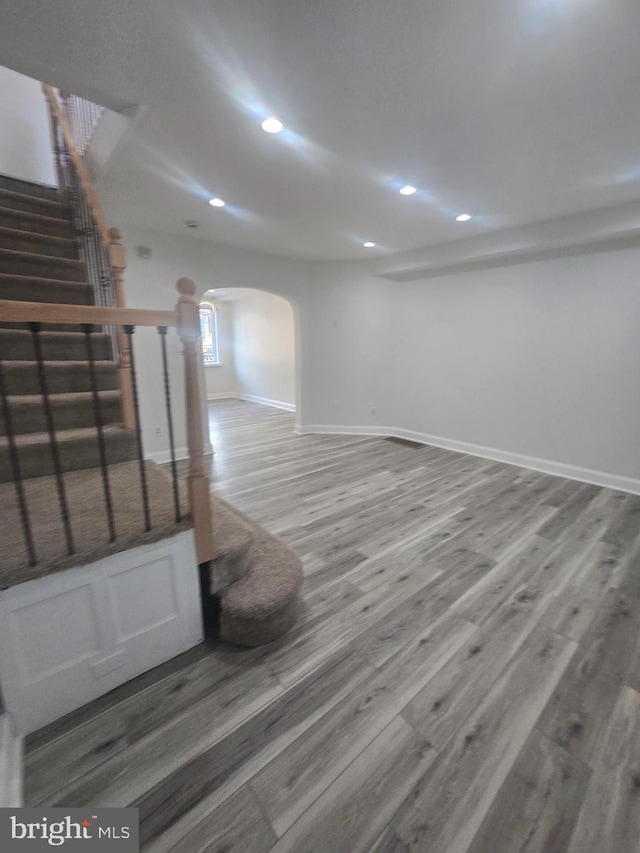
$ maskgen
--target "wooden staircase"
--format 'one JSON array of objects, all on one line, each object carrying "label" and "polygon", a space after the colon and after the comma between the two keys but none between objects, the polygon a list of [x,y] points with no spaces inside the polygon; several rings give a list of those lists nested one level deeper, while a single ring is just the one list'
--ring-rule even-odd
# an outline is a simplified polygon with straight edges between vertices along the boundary
[{"label": "wooden staircase", "polygon": [[[0,176],[0,299],[28,302],[88,305],[94,304],[92,287],[87,282],[87,273],[79,252],[70,208],[60,201],[56,188]],[[43,324],[41,338],[48,386],[63,471],[70,471],[97,467],[100,463],[95,437],[96,417],[92,401],[85,338],[80,326]],[[25,324],[3,323],[0,327],[0,350],[23,478],[31,478],[51,474],[53,466],[46,428],[32,335]],[[123,428],[117,368],[112,356],[109,335],[93,333],[93,342],[100,407],[109,464],[136,459],[135,431]],[[0,483],[12,480],[6,434],[5,417],[0,419]]]}]

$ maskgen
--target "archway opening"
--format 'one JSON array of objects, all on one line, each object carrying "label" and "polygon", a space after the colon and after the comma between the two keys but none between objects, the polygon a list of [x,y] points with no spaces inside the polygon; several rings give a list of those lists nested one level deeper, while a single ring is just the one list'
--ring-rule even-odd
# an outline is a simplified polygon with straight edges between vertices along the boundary
[{"label": "archway opening", "polygon": [[223,287],[205,291],[201,297],[203,324],[203,338],[207,351],[203,354],[205,392],[208,405],[214,405],[217,401],[240,400],[297,413],[299,400],[298,367],[298,340],[295,307],[283,296],[254,288]]}]

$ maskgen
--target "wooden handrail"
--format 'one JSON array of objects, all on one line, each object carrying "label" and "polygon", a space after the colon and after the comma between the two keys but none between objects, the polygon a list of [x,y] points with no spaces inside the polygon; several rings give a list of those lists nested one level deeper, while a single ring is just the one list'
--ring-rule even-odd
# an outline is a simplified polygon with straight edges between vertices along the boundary
[{"label": "wooden handrail", "polygon": [[24,323],[33,322],[64,324],[86,324],[123,326],[127,325],[140,326],[159,326],[176,327],[178,318],[174,311],[169,311],[81,305],[0,300],[0,322]]},{"label": "wooden handrail", "polygon": [[[66,111],[60,103],[53,88],[49,84],[43,83],[43,93],[48,103],[54,141],[56,137],[55,127],[56,122],[62,132],[66,146],[81,184],[101,241],[106,248],[114,280],[116,305],[122,309],[126,306],[124,283],[124,271],[126,267],[125,251],[119,230],[113,228],[109,228],[87,170],[83,158],[76,147]],[[129,339],[124,333],[121,325],[115,321],[104,321],[116,325],[116,335],[118,351],[118,373],[124,426],[130,428],[134,427],[135,415],[131,368],[131,356]],[[56,145],[56,164],[60,189],[64,189],[64,175]],[[66,322],[63,318],[60,322]]]},{"label": "wooden handrail", "polygon": [[52,86],[43,82],[43,91],[51,110],[62,130],[67,148],[75,166],[88,202],[90,206],[103,243],[108,247],[110,242],[109,228],[82,157],[76,147],[67,116],[58,99]]}]

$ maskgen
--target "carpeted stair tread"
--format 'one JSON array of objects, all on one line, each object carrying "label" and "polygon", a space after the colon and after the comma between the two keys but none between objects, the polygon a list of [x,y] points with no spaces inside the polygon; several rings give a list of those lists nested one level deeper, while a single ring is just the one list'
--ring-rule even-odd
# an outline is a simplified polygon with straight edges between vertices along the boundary
[{"label": "carpeted stair tread", "polygon": [[[88,305],[94,304],[93,288],[87,282],[87,269],[80,258],[71,207],[55,188],[0,175],[0,300]],[[80,324],[41,323],[39,335],[62,470],[66,472],[97,467],[100,459],[87,353],[87,340]],[[40,394],[40,386],[33,336],[27,324],[0,323],[0,351],[23,480],[53,473],[54,464]],[[117,366],[113,361],[111,338],[101,329],[96,329],[92,337],[96,377],[108,464],[124,463],[137,458],[135,431],[123,429]],[[5,432],[7,423],[0,413],[0,483],[12,481],[13,473]]]},{"label": "carpeted stair tread", "polygon": [[[45,323],[41,323],[41,331],[72,332],[83,332],[83,328],[81,324],[67,324]],[[28,323],[8,322],[2,322],[0,325],[0,329],[28,330]]]},{"label": "carpeted stair tread", "polygon": [[0,174],[0,189],[28,196],[33,198],[59,202],[59,187],[31,181],[2,174]]},{"label": "carpeted stair tread", "polygon": [[[56,434],[57,441],[59,445],[70,443],[85,439],[91,439],[94,443],[96,432],[95,427],[64,430]],[[47,432],[41,432],[22,435],[16,435],[15,440],[18,447],[26,445],[36,444],[49,445],[49,436]],[[112,425],[105,425],[104,430],[106,436],[119,432],[130,432],[118,426]],[[0,436],[0,450],[7,448],[7,438],[4,436]]]},{"label": "carpeted stair tread", "polygon": [[[41,331],[40,337],[44,359],[65,361],[72,360],[80,360],[86,356],[86,342],[85,335],[81,332]],[[3,361],[17,360],[22,361],[34,357],[34,348],[32,335],[30,331],[19,329],[0,328],[0,351]],[[96,361],[110,360],[110,341],[108,335],[97,332],[92,335],[94,357]]]},{"label": "carpeted stair tread", "polygon": [[[49,399],[52,405],[76,402],[92,402],[92,394],[88,392],[63,392],[65,393],[49,394]],[[30,395],[9,395],[9,402],[10,406],[42,406],[41,398],[37,395],[28,394]],[[114,390],[99,393],[100,400],[119,399],[119,391]]]},{"label": "carpeted stair tread", "polygon": [[248,552],[254,537],[253,529],[249,523],[227,503],[221,499],[212,496],[211,501],[214,552],[211,561],[209,576],[209,589],[211,594],[215,594],[244,576],[248,569],[247,562]]},{"label": "carpeted stair tread", "polygon": [[20,192],[0,187],[0,207],[29,212],[34,212],[59,218],[69,218],[71,215],[71,210],[69,205],[58,200],[41,198],[24,192]]},{"label": "carpeted stair tread", "polygon": [[[4,588],[74,566],[84,565],[112,554],[174,535],[193,526],[189,515],[176,525],[175,521],[171,479],[153,462],[145,462],[152,526],[152,530],[145,533],[138,465],[137,461],[110,466],[109,475],[114,507],[117,538],[116,543],[110,543],[103,495],[101,472],[98,468],[72,472],[64,475],[76,553],[67,555],[54,477],[33,478],[25,483],[38,563],[33,568],[28,565],[16,503],[13,483],[0,484],[0,515],[3,519],[4,534],[0,539],[0,587]],[[183,494],[181,501],[182,509],[186,513],[186,501]]]},{"label": "carpeted stair tread", "polygon": [[22,260],[33,260],[40,264],[45,265],[52,264],[58,266],[67,266],[71,269],[81,269],[84,273],[84,265],[82,261],[76,258],[62,258],[41,253],[36,253],[28,251],[16,250],[2,246],[0,248],[0,259],[6,259],[10,260],[14,258]]},{"label": "carpeted stair tread", "polygon": [[[74,471],[86,468],[92,468],[100,466],[100,458],[95,427],[62,430],[57,435],[57,442],[63,471]],[[29,433],[16,436],[16,443],[23,479],[36,478],[54,473],[52,456],[47,433]],[[131,461],[137,458],[136,434],[134,430],[111,424],[104,427],[103,431],[108,463],[115,464]],[[0,482],[12,481],[12,469],[10,463],[7,438],[0,435]]]},{"label": "carpeted stair tread", "polygon": [[65,280],[82,282],[85,278],[85,269],[84,264],[80,259],[60,257],[26,251],[22,251],[5,248],[0,248],[0,272],[12,274],[39,276],[46,272],[48,276]]},{"label": "carpeted stair tread", "polygon": [[16,301],[51,302],[88,305],[93,303],[92,287],[85,281],[71,281],[44,277],[0,272],[0,298]]},{"label": "carpeted stair tread", "polygon": [[32,231],[28,231],[0,225],[0,248],[7,250],[32,253],[41,256],[78,260],[80,255],[76,238],[43,234]]},{"label": "carpeted stair tread", "polygon": [[213,539],[214,550],[213,559],[232,553],[239,553],[248,548],[252,541],[254,533],[251,526],[244,518],[225,502],[221,499],[212,497]]},{"label": "carpeted stair tread", "polygon": [[246,619],[255,619],[268,617],[279,611],[284,604],[297,595],[302,583],[303,575],[299,558],[285,543],[265,531],[255,533],[250,549],[249,558],[250,569],[245,577],[233,584],[222,593],[224,611]]},{"label": "carpeted stair tread", "polygon": [[[54,423],[58,434],[70,429],[96,426],[96,413],[94,409],[93,396],[90,392],[67,392],[58,394],[48,394]],[[14,434],[38,434],[47,428],[41,394],[9,396],[9,409],[11,417]],[[122,419],[120,403],[120,394],[117,389],[98,393],[101,424],[120,423]],[[0,417],[0,434],[6,433],[6,425],[4,418]]]},{"label": "carpeted stair tread", "polygon": [[[44,365],[50,394],[86,392],[91,390],[88,366],[87,361],[75,360],[67,361],[45,361]],[[25,360],[15,360],[4,363],[4,375],[8,396],[14,396],[36,394],[40,393],[36,362]],[[119,389],[117,365],[110,361],[100,361],[95,363],[97,385],[99,391],[115,391]]]},{"label": "carpeted stair tread", "polygon": [[74,237],[74,224],[66,217],[57,217],[22,211],[0,206],[0,225],[24,231],[37,233],[50,236]]},{"label": "carpeted stair tread", "polygon": [[212,514],[214,519],[225,510],[221,521],[240,520],[251,533],[251,541],[246,554],[246,564],[243,577],[218,592],[220,601],[219,633],[222,640],[233,644],[251,647],[271,642],[279,637],[293,626],[298,615],[299,593],[303,577],[301,562],[293,550],[283,542],[249,519],[233,507],[217,498],[212,498]]}]

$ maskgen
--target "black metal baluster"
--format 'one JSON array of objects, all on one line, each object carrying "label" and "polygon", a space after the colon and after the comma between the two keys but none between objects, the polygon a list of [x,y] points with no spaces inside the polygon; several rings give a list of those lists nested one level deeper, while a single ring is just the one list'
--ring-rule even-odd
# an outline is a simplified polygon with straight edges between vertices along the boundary
[{"label": "black metal baluster", "polygon": [[30,566],[35,566],[37,558],[31,530],[30,518],[23,483],[19,457],[15,441],[15,437],[4,376],[4,370],[2,360],[0,360],[0,400],[4,414],[5,425],[10,461],[23,533]]},{"label": "black metal baluster", "polygon": [[91,324],[83,324],[82,328],[84,332],[88,359],[90,384],[96,423],[104,497],[109,533],[109,538],[112,543],[116,540],[116,533],[108,470],[108,466],[104,436],[100,401],[96,374],[92,335],[95,327]]},{"label": "black metal baluster", "polygon": [[132,339],[135,329],[134,325],[124,325],[124,331],[129,337],[130,360],[131,366],[131,379],[133,392],[137,445],[141,486],[146,531],[151,530],[151,526],[147,487],[146,474],[143,453],[142,436],[139,411],[139,403],[133,344]]},{"label": "black metal baluster", "polygon": [[167,326],[158,326],[158,332],[161,337],[161,344],[165,398],[170,446],[171,462],[175,516],[176,523],[180,522],[181,518],[178,482],[177,467],[175,453],[174,433],[172,419],[172,411],[166,346]]},{"label": "black metal baluster", "polygon": [[66,539],[68,554],[74,554],[74,546],[69,513],[58,446],[55,431],[55,426],[48,391],[40,335],[41,323],[29,322],[29,326],[34,344],[39,382],[53,463],[61,515]]}]

